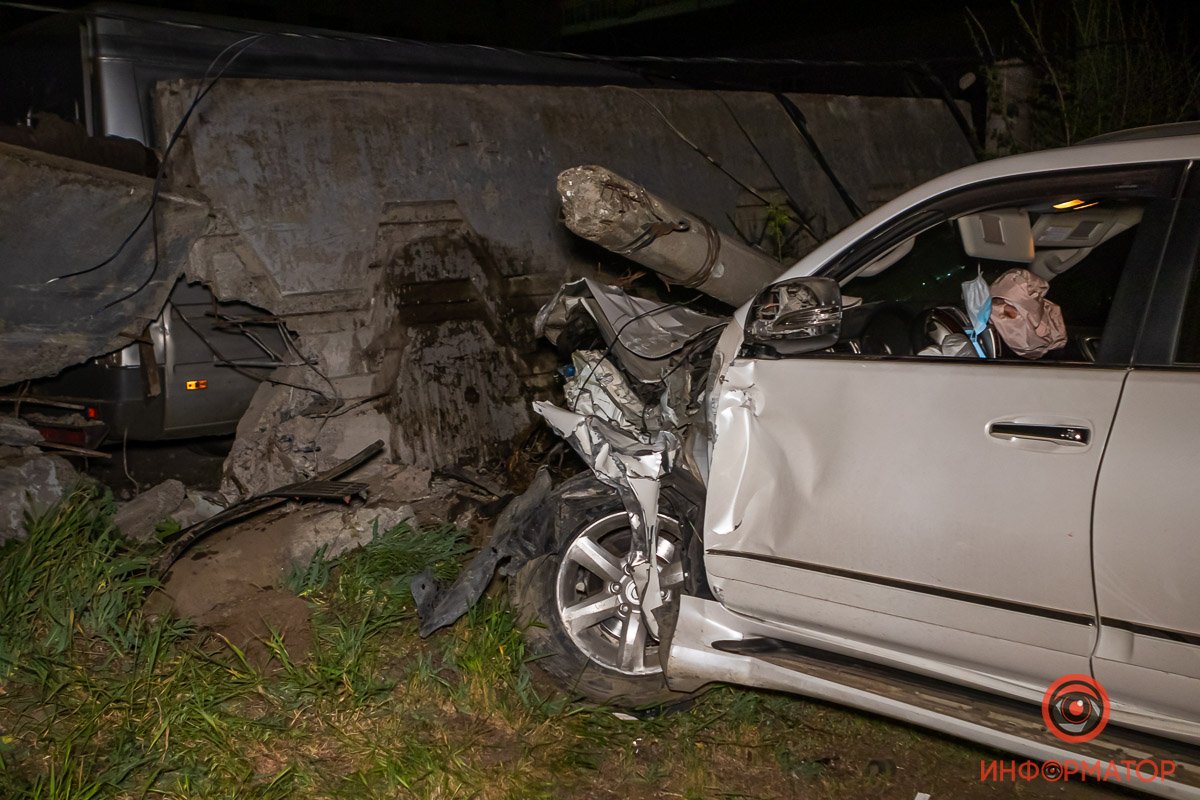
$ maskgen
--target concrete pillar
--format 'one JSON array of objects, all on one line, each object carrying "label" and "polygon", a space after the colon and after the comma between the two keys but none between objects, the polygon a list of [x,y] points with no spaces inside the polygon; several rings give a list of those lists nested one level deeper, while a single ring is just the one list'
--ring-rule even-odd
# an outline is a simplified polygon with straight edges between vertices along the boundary
[{"label": "concrete pillar", "polygon": [[603,167],[587,165],[570,168],[559,174],[557,181],[566,225],[573,232],[658,273],[671,284],[694,288],[731,305],[738,306],[751,299],[766,284],[782,272],[784,266],[768,255],[715,229],[708,221],[687,212]]}]

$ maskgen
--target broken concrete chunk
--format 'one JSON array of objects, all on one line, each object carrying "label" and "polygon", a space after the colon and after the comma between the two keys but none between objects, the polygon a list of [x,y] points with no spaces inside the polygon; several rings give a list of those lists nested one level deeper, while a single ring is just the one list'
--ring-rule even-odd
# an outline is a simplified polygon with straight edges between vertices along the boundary
[{"label": "broken concrete chunk", "polygon": [[[208,224],[207,203],[182,185],[157,194],[154,179],[0,143],[0,285],[6,287],[0,298],[0,385],[54,374],[71,365],[124,347],[160,312],[187,259],[191,246]],[[144,224],[152,195],[154,199],[154,225]],[[153,260],[155,268],[148,276],[147,267]],[[104,269],[88,270],[101,262]]]},{"label": "broken concrete chunk", "polygon": [[206,493],[188,489],[185,494],[185,498],[178,508],[170,515],[183,529],[206,520],[224,510],[224,506],[217,502],[217,498]]},{"label": "broken concrete chunk", "polygon": [[22,539],[27,536],[25,513],[40,514],[57,502],[78,478],[76,470],[62,457],[43,454],[31,448],[20,450],[6,448],[7,455],[0,459],[0,543],[16,538]]},{"label": "broken concrete chunk", "polygon": [[375,497],[393,498],[400,501],[411,502],[425,498],[430,494],[432,474],[431,469],[409,465],[388,465],[371,483],[368,496]]},{"label": "broken concrete chunk", "polygon": [[0,417],[0,445],[4,445],[17,447],[36,446],[43,442],[43,438],[39,432],[22,420],[16,417]]},{"label": "broken concrete chunk", "polygon": [[[261,383],[238,426],[237,437],[224,465],[220,494],[230,504],[277,487],[304,480],[345,460],[375,440],[389,441],[393,435],[392,425],[382,413],[365,405],[343,413],[326,414],[335,410],[336,402],[323,395],[331,391],[328,386],[323,386],[310,370],[286,369],[276,373],[280,379],[299,386],[311,386],[312,391],[303,391],[292,386]],[[391,457],[386,450],[384,459]]]},{"label": "broken concrete chunk", "polygon": [[184,501],[186,492],[183,483],[174,479],[170,479],[140,493],[127,503],[121,504],[114,517],[114,523],[127,539],[145,542],[154,540],[156,526],[165,519],[172,517]]},{"label": "broken concrete chunk", "polygon": [[325,559],[331,559],[364,545],[371,540],[376,529],[384,531],[406,522],[415,522],[415,514],[410,506],[400,505],[395,507],[379,506],[370,507],[366,506],[346,511],[333,510],[326,507],[314,507],[305,513],[298,513],[276,524],[287,532],[283,534],[286,541],[285,558],[289,565],[300,566],[308,564],[322,547]]}]

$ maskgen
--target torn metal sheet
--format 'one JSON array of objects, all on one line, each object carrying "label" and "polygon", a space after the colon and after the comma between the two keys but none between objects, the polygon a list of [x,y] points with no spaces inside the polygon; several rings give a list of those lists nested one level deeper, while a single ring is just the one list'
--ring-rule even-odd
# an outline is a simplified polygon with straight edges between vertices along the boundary
[{"label": "torn metal sheet", "polygon": [[626,507],[633,535],[628,559],[639,595],[642,599],[641,610],[649,632],[657,638],[659,621],[654,612],[662,605],[661,583],[656,558],[659,496],[662,476],[669,472],[678,454],[680,441],[671,431],[659,431],[653,436],[633,437],[596,415],[584,415],[562,409],[548,402],[540,401],[533,404],[534,411],[545,418],[550,426],[574,448],[601,481],[617,489]]},{"label": "torn metal sheet", "polygon": [[564,285],[550,302],[539,311],[534,324],[535,334],[556,343],[572,313],[581,308],[595,321],[605,341],[622,367],[638,380],[647,383],[657,382],[671,365],[669,359],[681,351],[686,344],[706,332],[724,324],[726,319],[678,305],[632,296],[618,288],[585,278]]},{"label": "torn metal sheet", "polygon": [[413,578],[410,587],[421,622],[420,635],[426,637],[456,621],[476,603],[488,586],[498,566],[503,565],[505,574],[512,574],[531,558],[537,555],[537,542],[530,540],[528,522],[545,500],[551,489],[551,479],[546,467],[541,467],[526,491],[511,501],[497,519],[488,545],[480,550],[448,588],[439,587],[429,569]]},{"label": "torn metal sheet", "polygon": [[[175,193],[158,195],[153,216],[137,227],[150,208],[153,179],[0,143],[0,300],[0,385],[55,374],[67,367],[128,345],[159,315],[171,289],[182,272],[192,244],[207,225],[207,204],[199,197]],[[55,281],[50,279],[93,268],[91,272]]]},{"label": "torn metal sheet", "polygon": [[648,405],[632,391],[625,377],[600,351],[580,350],[572,354],[572,363],[576,374],[563,386],[568,408],[585,416],[598,416],[637,438],[643,431],[661,430],[663,426],[664,412],[662,407]]}]

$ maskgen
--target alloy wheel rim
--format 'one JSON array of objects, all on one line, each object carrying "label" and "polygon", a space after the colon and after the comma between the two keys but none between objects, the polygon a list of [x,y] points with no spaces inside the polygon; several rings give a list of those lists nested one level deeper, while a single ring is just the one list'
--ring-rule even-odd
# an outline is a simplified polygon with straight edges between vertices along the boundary
[{"label": "alloy wheel rim", "polygon": [[[594,521],[580,531],[566,549],[560,561],[556,581],[556,610],[567,634],[587,658],[604,667],[631,676],[652,675],[662,671],[658,658],[658,642],[649,632],[642,617],[641,604],[627,559],[632,533],[627,514],[621,510]],[[657,556],[664,601],[669,601],[680,589],[684,580],[678,522],[660,514]]]}]

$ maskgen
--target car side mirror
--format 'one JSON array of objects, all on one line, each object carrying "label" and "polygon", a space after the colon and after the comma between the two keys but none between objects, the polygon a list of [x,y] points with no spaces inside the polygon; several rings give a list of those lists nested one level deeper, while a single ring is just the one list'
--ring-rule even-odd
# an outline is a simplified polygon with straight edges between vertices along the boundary
[{"label": "car side mirror", "polygon": [[745,344],[764,346],[781,355],[793,355],[817,351],[831,347],[837,342],[841,330],[842,312],[842,298],[837,280],[823,277],[800,277],[767,286],[755,299],[749,309],[745,331]]}]

